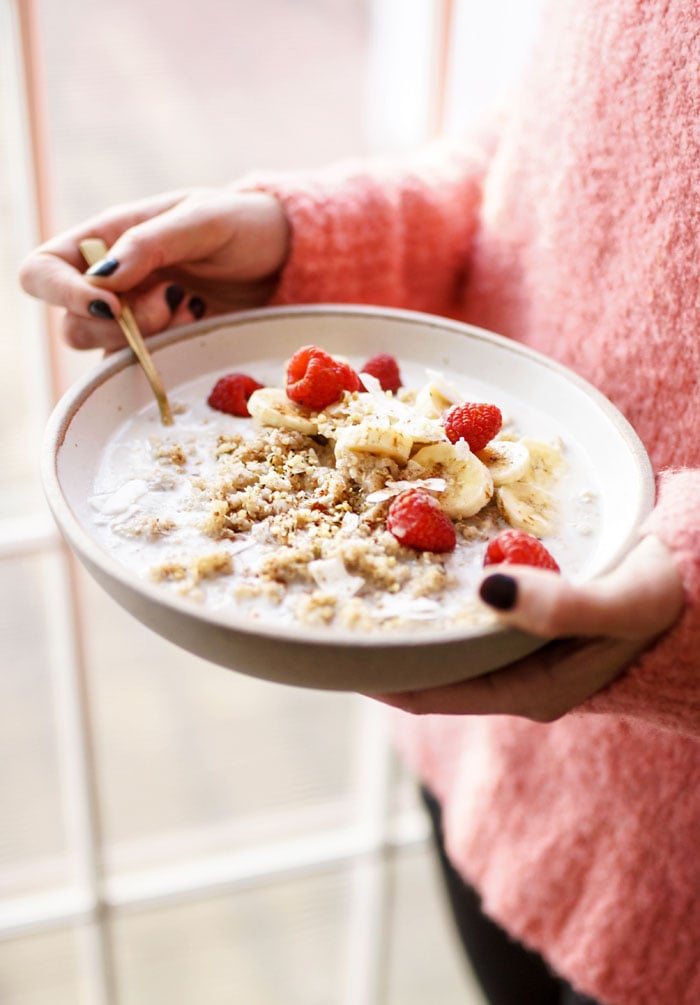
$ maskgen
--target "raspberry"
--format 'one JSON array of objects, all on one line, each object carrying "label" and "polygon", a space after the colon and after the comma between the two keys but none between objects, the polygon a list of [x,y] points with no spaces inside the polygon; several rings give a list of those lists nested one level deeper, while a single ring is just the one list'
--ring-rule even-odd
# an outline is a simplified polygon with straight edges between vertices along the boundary
[{"label": "raspberry", "polygon": [[454,443],[461,439],[465,440],[473,453],[483,449],[500,430],[502,425],[502,415],[500,410],[495,404],[466,402],[452,407],[443,418],[443,425],[449,440]]},{"label": "raspberry", "polygon": [[306,346],[297,351],[288,363],[286,393],[291,400],[304,407],[318,411],[339,400],[345,390],[352,391],[361,391],[361,382],[356,372],[346,363],[336,360],[326,352],[314,346]]},{"label": "raspberry", "polygon": [[370,374],[378,380],[383,390],[388,390],[396,393],[402,385],[401,377],[397,360],[392,355],[385,353],[379,353],[370,358],[361,369],[361,372]]},{"label": "raspberry", "polygon": [[389,508],[387,519],[387,528],[400,543],[406,546],[425,551],[444,552],[454,550],[456,543],[456,533],[451,520],[434,497],[427,492],[417,489],[408,489],[396,496]]},{"label": "raspberry", "polygon": [[492,540],[487,547],[484,559],[484,565],[504,563],[534,566],[559,572],[559,565],[539,539],[521,530],[512,529],[504,531]]},{"label": "raspberry", "polygon": [[231,373],[222,377],[216,382],[207,400],[208,404],[214,409],[237,416],[244,417],[250,416],[247,406],[247,402],[252,393],[263,386],[250,376],[242,373]]}]

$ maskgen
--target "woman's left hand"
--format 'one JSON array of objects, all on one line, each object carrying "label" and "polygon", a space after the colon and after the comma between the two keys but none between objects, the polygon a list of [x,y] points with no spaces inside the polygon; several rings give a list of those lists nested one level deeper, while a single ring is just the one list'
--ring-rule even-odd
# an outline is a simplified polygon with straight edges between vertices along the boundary
[{"label": "woman's left hand", "polygon": [[504,565],[491,567],[481,586],[481,597],[508,609],[497,611],[500,622],[551,641],[531,655],[495,672],[457,683],[417,691],[371,695],[379,701],[415,714],[509,714],[544,722],[553,721],[614,680],[646,646],[673,624],[683,608],[683,590],[678,570],[666,546],[656,536],[645,537],[614,571],[592,582],[578,585],[555,573],[525,566]]}]

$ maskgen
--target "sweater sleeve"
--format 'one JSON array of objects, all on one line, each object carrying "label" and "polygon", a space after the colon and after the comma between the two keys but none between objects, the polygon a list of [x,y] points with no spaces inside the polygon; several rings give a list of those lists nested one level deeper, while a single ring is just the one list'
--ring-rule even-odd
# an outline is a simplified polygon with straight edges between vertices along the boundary
[{"label": "sweater sleeve", "polygon": [[439,142],[412,157],[341,162],[314,173],[291,173],[243,178],[239,187],[268,191],[276,195],[284,205],[291,229],[290,253],[271,303],[363,303],[405,308],[454,316],[462,297],[473,235],[477,229],[482,183],[493,142],[485,138],[468,146]]},{"label": "sweater sleeve", "polygon": [[678,469],[663,472],[659,480],[658,503],[641,529],[643,534],[655,534],[672,552],[681,574],[686,600],[685,608],[678,622],[649,648],[621,677],[582,705],[580,711],[618,714],[646,721],[661,728],[700,739],[700,584],[700,470]]}]

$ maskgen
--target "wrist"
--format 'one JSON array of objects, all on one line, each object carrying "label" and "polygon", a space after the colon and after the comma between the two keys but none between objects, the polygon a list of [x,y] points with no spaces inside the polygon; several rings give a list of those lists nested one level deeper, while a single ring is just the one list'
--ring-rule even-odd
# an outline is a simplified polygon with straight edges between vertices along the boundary
[{"label": "wrist", "polygon": [[291,226],[282,202],[272,193],[260,189],[244,191],[237,189],[237,195],[241,200],[238,210],[240,221],[240,243],[239,250],[243,259],[241,264],[250,277],[263,280],[274,280],[283,269],[289,257],[291,241]]}]

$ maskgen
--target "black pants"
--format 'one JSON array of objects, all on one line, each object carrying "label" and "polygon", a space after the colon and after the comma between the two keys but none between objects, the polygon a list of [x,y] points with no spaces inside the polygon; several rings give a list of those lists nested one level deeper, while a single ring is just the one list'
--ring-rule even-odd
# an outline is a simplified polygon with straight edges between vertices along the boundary
[{"label": "black pants", "polygon": [[447,858],[444,845],[440,806],[430,793],[423,790],[423,797],[431,818],[441,868],[452,911],[461,940],[474,972],[490,1005],[599,1005],[594,1000],[577,992],[565,981],[552,972],[542,957],[515,941],[502,929],[482,912],[478,894],[462,880]]}]

